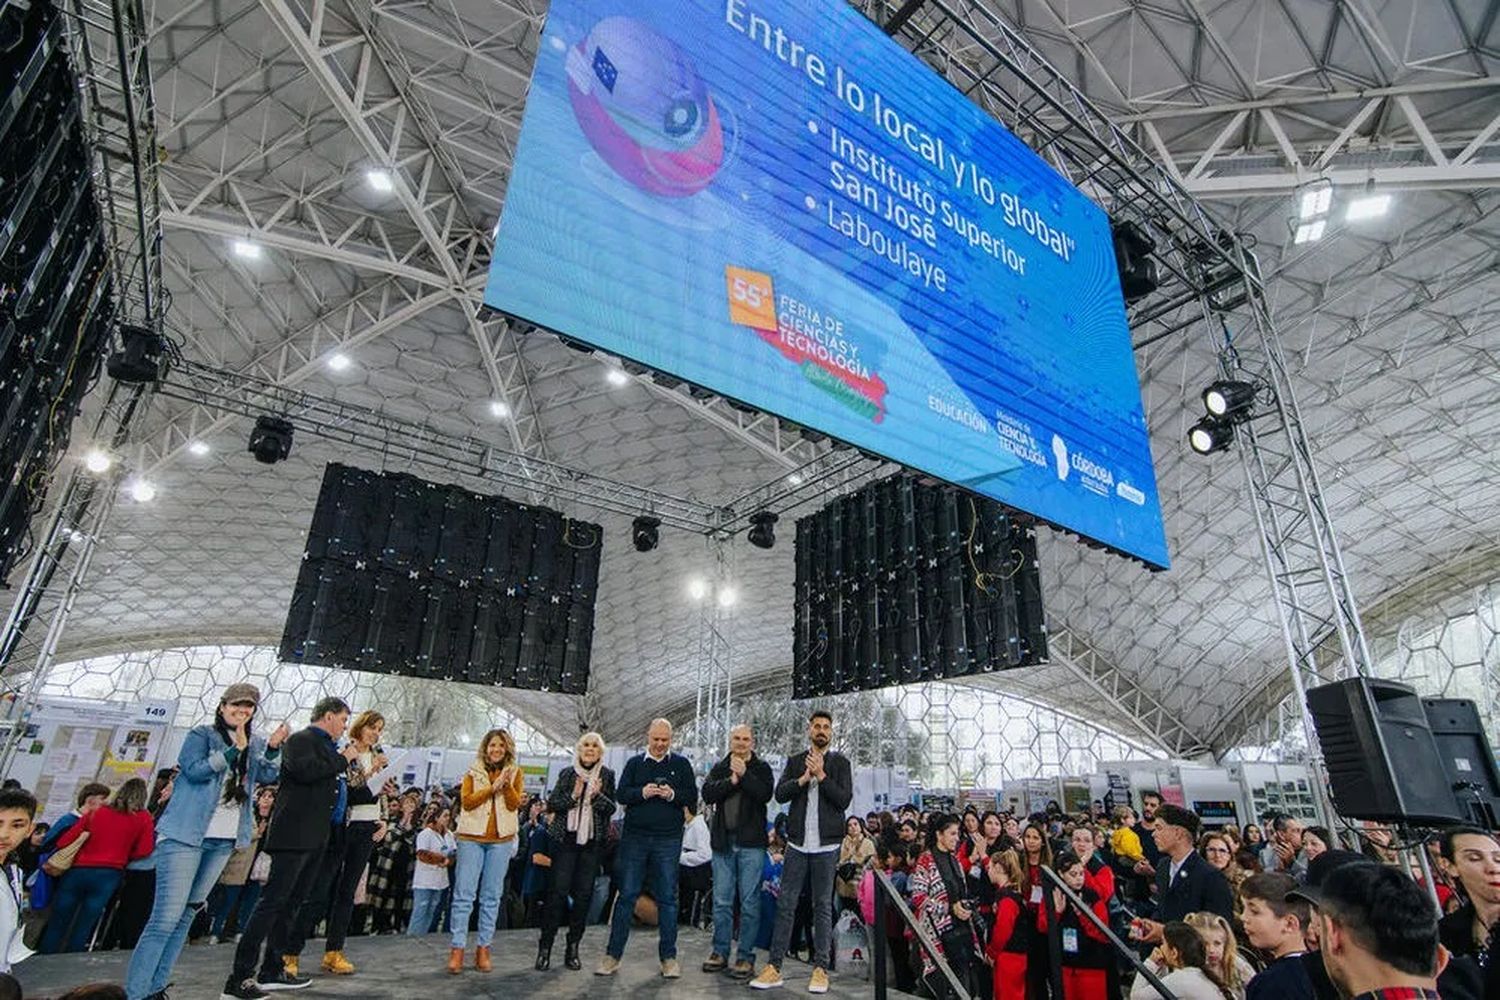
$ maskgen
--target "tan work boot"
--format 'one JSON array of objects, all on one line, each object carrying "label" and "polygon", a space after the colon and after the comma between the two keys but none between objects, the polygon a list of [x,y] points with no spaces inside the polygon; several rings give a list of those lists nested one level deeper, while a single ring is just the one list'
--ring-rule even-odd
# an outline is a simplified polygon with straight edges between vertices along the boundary
[{"label": "tan work boot", "polygon": [[676,958],[663,960],[660,964],[661,974],[662,978],[673,979],[680,978],[681,974],[680,964]]},{"label": "tan work boot", "polygon": [[447,972],[454,975],[460,974],[463,968],[464,948],[450,948],[448,961],[446,967]]},{"label": "tan work boot", "polygon": [[613,976],[617,971],[621,961],[606,953],[595,972],[595,975],[602,976]]},{"label": "tan work boot", "polygon": [[489,973],[492,969],[491,950],[490,946],[477,946],[475,956],[475,969],[480,972]]},{"label": "tan work boot", "polygon": [[355,973],[355,967],[344,955],[341,951],[325,952],[320,966],[324,971],[338,975],[347,975]]},{"label": "tan work boot", "polygon": [[827,993],[829,989],[829,980],[826,971],[820,967],[815,967],[810,978],[808,988],[808,993],[820,994]]},{"label": "tan work boot", "polygon": [[750,980],[749,984],[752,989],[765,990],[784,986],[784,980],[777,966],[768,963],[754,979]]},{"label": "tan work boot", "polygon": [[299,956],[295,955],[283,955],[282,960],[283,968],[287,975],[295,978],[299,976]]}]

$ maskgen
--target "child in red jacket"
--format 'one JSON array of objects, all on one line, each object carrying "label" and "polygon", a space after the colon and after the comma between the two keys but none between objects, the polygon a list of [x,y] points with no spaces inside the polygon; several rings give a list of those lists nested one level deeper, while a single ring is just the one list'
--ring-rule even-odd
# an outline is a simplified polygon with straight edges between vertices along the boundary
[{"label": "child in red jacket", "polygon": [[[1061,934],[1061,958],[1064,1000],[1108,1000],[1107,972],[1113,955],[1107,938],[1093,923],[1081,915],[1059,890],[1053,889],[1051,906],[1043,907],[1040,923],[1041,933],[1048,933],[1048,919],[1057,919]],[[1086,885],[1087,869],[1077,855],[1070,851],[1063,851],[1056,856],[1055,869],[1068,887],[1085,902],[1102,923],[1108,924],[1107,901]]]},{"label": "child in red jacket", "polygon": [[996,892],[991,935],[986,947],[986,956],[993,968],[993,1000],[1024,1000],[1026,993],[1027,954],[1034,931],[1033,921],[1019,888],[1023,880],[1023,870],[1018,856],[1011,850],[999,850],[989,854],[987,875]]}]

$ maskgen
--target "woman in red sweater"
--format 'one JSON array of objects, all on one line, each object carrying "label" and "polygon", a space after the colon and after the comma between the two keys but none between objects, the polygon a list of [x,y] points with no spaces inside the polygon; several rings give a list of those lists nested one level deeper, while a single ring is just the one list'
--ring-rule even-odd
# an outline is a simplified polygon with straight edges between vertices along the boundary
[{"label": "woman in red sweater", "polygon": [[87,831],[88,837],[70,868],[61,877],[52,911],[40,943],[41,953],[84,951],[102,912],[119,885],[126,864],[152,854],[154,847],[154,823],[146,807],[148,787],[142,778],[126,780],[109,803],[84,816],[59,839],[58,849],[66,848]]},{"label": "woman in red sweater", "polygon": [[986,955],[993,968],[993,1000],[1024,1000],[1026,995],[1027,955],[1035,931],[1034,922],[1020,889],[1024,879],[1024,873],[1019,859],[1013,850],[999,850],[989,855],[987,873],[996,894],[990,940],[986,947]]}]

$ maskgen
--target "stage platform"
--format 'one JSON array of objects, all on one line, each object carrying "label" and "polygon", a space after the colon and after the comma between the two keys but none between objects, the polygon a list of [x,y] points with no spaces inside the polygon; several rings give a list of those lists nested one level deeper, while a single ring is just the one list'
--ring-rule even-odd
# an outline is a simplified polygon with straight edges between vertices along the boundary
[{"label": "stage platform", "polygon": [[[553,952],[553,969],[543,974],[533,969],[537,939],[535,930],[500,932],[494,941],[494,971],[486,975],[467,969],[460,977],[446,974],[447,940],[446,935],[357,937],[348,939],[346,954],[359,970],[352,976],[335,976],[317,971],[322,952],[321,940],[310,941],[301,971],[313,977],[312,987],[272,996],[304,998],[334,997],[385,1000],[515,1000],[527,996],[559,1000],[592,997],[641,998],[697,998],[805,995],[810,966],[790,958],[785,965],[786,988],[761,994],[722,975],[703,974],[699,969],[711,946],[708,932],[684,927],[678,935],[682,977],[672,982],[659,977],[654,929],[637,928],[632,934],[619,973],[609,978],[592,975],[602,955],[608,928],[591,926],[580,947],[584,970],[573,972],[562,966],[563,947],[561,936]],[[123,983],[128,951],[32,957],[14,968],[29,1000],[56,997],[81,984],[100,981]],[[189,945],[178,964],[170,1000],[217,1000],[232,961],[233,945]],[[841,1000],[872,997],[873,984],[862,978],[845,978],[834,972],[828,997]]]}]

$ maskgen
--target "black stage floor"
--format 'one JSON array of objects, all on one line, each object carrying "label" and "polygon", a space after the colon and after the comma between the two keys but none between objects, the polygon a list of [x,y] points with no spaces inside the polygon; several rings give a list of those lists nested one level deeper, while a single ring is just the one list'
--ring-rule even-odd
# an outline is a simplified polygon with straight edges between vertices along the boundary
[{"label": "black stage floor", "polygon": [[[309,941],[301,972],[314,978],[311,988],[272,995],[310,1000],[323,997],[359,998],[363,1000],[524,1000],[529,996],[545,998],[688,998],[805,996],[809,966],[789,958],[783,971],[788,984],[783,989],[759,993],[724,976],[701,973],[699,966],[709,952],[710,934],[684,926],[678,936],[682,977],[674,982],[659,977],[654,929],[634,929],[619,972],[609,979],[591,974],[601,958],[608,928],[591,926],[580,947],[584,968],[576,972],[562,968],[562,936],[553,952],[553,970],[542,974],[533,970],[538,932],[531,930],[502,932],[496,935],[493,954],[494,971],[485,975],[467,968],[461,976],[449,976],[444,969],[447,956],[447,935],[350,937],[345,953],[359,970],[352,976],[335,976],[317,971],[322,954],[320,940]],[[123,983],[128,951],[30,957],[12,971],[24,983],[26,1000],[56,997],[77,986],[96,981]],[[233,945],[189,945],[178,964],[171,1000],[217,1000],[232,961]],[[833,974],[828,997],[838,1000],[872,997],[873,987],[870,981]],[[466,957],[472,965],[472,948]]]}]

